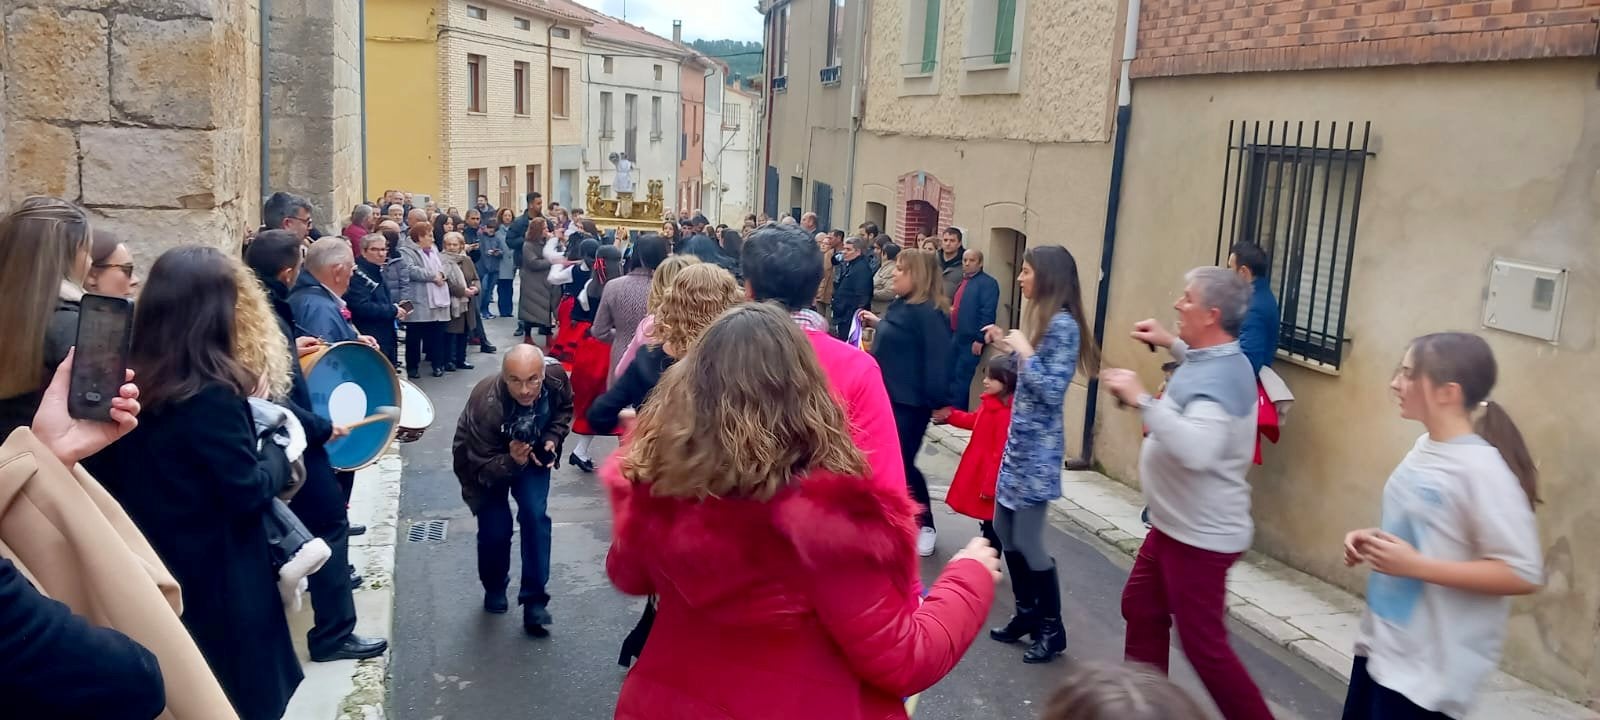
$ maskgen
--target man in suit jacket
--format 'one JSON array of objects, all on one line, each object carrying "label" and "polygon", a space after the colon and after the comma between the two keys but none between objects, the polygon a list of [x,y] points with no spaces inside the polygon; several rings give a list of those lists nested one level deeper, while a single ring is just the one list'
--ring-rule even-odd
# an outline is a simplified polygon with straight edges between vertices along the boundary
[{"label": "man in suit jacket", "polygon": [[983,271],[984,256],[980,250],[967,249],[962,260],[962,276],[956,283],[952,298],[951,324],[953,332],[947,364],[950,372],[949,389],[950,406],[964,411],[969,408],[970,386],[983,352],[983,328],[995,323],[999,292],[998,281]]}]

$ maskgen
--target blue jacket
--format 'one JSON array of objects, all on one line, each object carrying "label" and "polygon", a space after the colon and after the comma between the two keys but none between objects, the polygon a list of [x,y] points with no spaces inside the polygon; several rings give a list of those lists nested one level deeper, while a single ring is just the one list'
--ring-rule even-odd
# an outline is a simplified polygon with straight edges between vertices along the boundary
[{"label": "blue jacket", "polygon": [[357,340],[357,332],[341,313],[343,302],[307,271],[302,270],[288,299],[299,332],[304,332],[330,343]]},{"label": "blue jacket", "polygon": [[953,342],[964,346],[982,340],[982,328],[995,323],[999,294],[998,282],[992,276],[980,271],[966,281],[966,287],[961,292],[961,304],[955,308],[955,329]]},{"label": "blue jacket", "polygon": [[1259,373],[1263,367],[1271,366],[1278,345],[1280,326],[1280,311],[1278,303],[1272,293],[1269,279],[1264,277],[1254,279],[1252,297],[1238,339],[1241,349],[1251,365],[1254,372]]}]

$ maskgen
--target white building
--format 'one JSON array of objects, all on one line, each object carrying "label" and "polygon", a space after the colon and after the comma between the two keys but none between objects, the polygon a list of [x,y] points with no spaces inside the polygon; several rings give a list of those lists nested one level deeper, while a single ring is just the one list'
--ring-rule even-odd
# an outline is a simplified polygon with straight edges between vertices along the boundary
[{"label": "white building", "polygon": [[[733,87],[724,87],[721,94],[720,131],[710,135],[719,149],[715,157],[715,171],[708,170],[707,176],[718,179],[721,222],[738,228],[744,215],[756,212],[756,159],[754,133],[759,124],[758,113],[761,100],[759,96]],[[711,143],[707,144],[708,163],[713,162]],[[708,109],[708,132],[710,126]]]},{"label": "white building", "polygon": [[706,216],[714,222],[733,224],[726,218],[720,217],[722,202],[720,163],[720,155],[724,148],[725,135],[721,130],[723,123],[724,89],[728,69],[721,61],[707,58],[705,62],[708,66],[704,73],[703,87],[704,95],[704,125],[701,170],[702,185],[700,206]]}]

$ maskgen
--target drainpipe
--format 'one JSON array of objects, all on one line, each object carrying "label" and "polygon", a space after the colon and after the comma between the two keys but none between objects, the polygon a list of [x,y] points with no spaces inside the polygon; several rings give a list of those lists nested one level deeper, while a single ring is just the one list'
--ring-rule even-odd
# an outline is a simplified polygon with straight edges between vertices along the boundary
[{"label": "drainpipe", "polygon": [[[553,56],[552,47],[555,22],[552,20],[547,23],[547,40],[545,45],[546,55],[546,68],[547,102],[545,114],[546,124],[547,155],[545,164],[546,178],[545,187],[548,192],[554,193],[556,188],[554,183],[555,171],[553,164],[553,123],[552,114],[553,94],[554,90],[549,80],[553,75]],[[552,195],[552,199],[557,196]]]},{"label": "drainpipe", "polygon": [[260,210],[270,193],[270,141],[271,131],[270,80],[270,25],[269,12],[270,0],[259,0],[258,13],[260,32],[259,64],[260,96],[259,120],[260,130],[259,197],[256,209]]},{"label": "drainpipe", "polygon": [[358,3],[358,43],[359,87],[361,100],[360,123],[362,188],[361,202],[365,203],[370,197],[367,181],[368,167],[367,139],[368,135],[366,94],[365,11],[365,1]]},{"label": "drainpipe", "polygon": [[[773,111],[775,100],[772,84],[776,67],[777,57],[773,49],[775,44],[776,30],[772,14],[779,5],[775,3],[768,9],[764,18],[766,27],[766,70],[762,89],[763,97],[764,119],[762,165],[759,170],[762,181],[758,186],[762,191],[761,206],[765,211],[765,198],[768,192],[767,186],[767,168],[771,167]],[[771,219],[776,221],[779,208],[774,207]]]},{"label": "drainpipe", "polygon": [[[1096,346],[1103,347],[1114,254],[1127,142],[1132,117],[1130,67],[1136,56],[1140,8],[1140,0],[1128,0],[1124,45],[1120,68],[1113,156],[1109,184],[1093,333]],[[1088,382],[1082,441],[1082,456],[1067,462],[1068,469],[1081,470],[1092,467],[1094,455],[1094,431],[1099,395],[1099,380],[1093,377]]]},{"label": "drainpipe", "polygon": [[863,0],[857,3],[856,22],[856,78],[851,85],[851,123],[848,147],[845,192],[845,224],[836,227],[855,228],[853,198],[858,137],[864,118],[864,112],[866,72],[867,30],[865,26],[867,0]]}]

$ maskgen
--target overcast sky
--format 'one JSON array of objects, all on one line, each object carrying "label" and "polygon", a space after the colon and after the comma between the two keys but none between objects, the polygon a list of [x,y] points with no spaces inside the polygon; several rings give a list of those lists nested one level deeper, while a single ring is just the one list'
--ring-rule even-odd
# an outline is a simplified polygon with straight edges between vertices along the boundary
[{"label": "overcast sky", "polygon": [[697,39],[723,39],[758,41],[762,40],[762,17],[755,8],[758,0],[576,0],[582,4],[638,25],[660,36],[670,38],[672,34],[672,20],[677,19],[684,21],[683,36],[686,41]]}]

